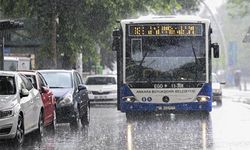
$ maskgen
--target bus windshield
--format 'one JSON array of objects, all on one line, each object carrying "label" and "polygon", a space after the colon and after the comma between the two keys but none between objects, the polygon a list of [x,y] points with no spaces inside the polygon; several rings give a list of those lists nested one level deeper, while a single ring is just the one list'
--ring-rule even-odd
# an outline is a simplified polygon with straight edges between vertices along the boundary
[{"label": "bus windshield", "polygon": [[126,82],[134,83],[138,82],[161,82],[176,81],[180,82],[191,81],[204,82],[206,79],[206,65],[205,36],[154,36],[132,37],[127,36],[126,51]]}]

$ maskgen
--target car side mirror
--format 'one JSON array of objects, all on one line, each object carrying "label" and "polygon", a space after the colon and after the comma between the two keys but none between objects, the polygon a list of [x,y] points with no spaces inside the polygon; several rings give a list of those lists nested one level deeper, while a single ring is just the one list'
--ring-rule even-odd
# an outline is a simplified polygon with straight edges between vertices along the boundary
[{"label": "car side mirror", "polygon": [[49,88],[44,86],[42,87],[41,88],[41,92],[44,93],[48,93],[49,92]]},{"label": "car side mirror", "polygon": [[21,89],[20,97],[22,98],[23,97],[27,97],[29,95],[29,91],[26,89]]},{"label": "car side mirror", "polygon": [[78,90],[81,91],[82,90],[86,90],[87,89],[85,85],[81,84],[78,85]]},{"label": "car side mirror", "polygon": [[220,82],[220,84],[225,85],[227,83],[224,81],[222,82]]}]

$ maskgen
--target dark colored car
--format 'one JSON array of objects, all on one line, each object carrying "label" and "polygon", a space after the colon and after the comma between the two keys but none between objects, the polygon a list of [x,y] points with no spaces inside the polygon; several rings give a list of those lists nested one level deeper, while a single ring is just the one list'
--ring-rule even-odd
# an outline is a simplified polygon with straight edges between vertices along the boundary
[{"label": "dark colored car", "polygon": [[80,118],[82,125],[84,125],[88,123],[88,114],[89,100],[87,90],[83,83],[82,79],[80,75],[77,71],[73,70],[40,70],[39,72],[42,74],[45,79],[55,95],[56,99],[56,109],[57,123],[69,123],[72,125],[77,125],[78,118],[79,120]]},{"label": "dark colored car", "polygon": [[47,83],[41,74],[42,73],[40,73],[36,71],[21,71],[21,73],[25,75],[32,83],[35,88],[40,92],[41,96],[44,106],[44,125],[50,128],[51,129],[55,129],[56,117],[55,111],[56,103],[55,97],[52,91],[49,87]]}]

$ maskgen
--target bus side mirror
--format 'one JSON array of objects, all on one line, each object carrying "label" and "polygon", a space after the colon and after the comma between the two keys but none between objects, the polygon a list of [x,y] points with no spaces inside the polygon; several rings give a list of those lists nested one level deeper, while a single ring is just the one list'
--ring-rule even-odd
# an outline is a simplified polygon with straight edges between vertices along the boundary
[{"label": "bus side mirror", "polygon": [[113,32],[113,37],[112,50],[115,51],[119,51],[120,49],[121,38],[121,34],[120,29],[114,29]]},{"label": "bus side mirror", "polygon": [[219,47],[218,43],[213,43],[211,47],[213,48],[214,59],[215,58],[219,58]]}]

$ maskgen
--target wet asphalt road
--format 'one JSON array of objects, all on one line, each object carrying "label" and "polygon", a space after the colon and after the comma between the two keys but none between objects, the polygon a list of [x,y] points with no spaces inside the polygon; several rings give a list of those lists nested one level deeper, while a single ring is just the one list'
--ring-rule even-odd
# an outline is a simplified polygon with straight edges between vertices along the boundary
[{"label": "wet asphalt road", "polygon": [[[241,149],[244,150],[250,149],[250,106],[242,103],[235,102],[235,99],[225,97],[223,100],[223,105],[220,107],[214,105],[213,110],[208,117],[197,113],[185,114],[154,114],[147,117],[143,117],[135,118],[131,120],[127,120],[125,114],[116,110],[116,107],[112,106],[95,106],[91,107],[90,125],[83,127],[79,124],[78,128],[70,128],[69,124],[57,124],[55,133],[50,133],[46,132],[45,136],[41,139],[37,138],[35,134],[30,134],[26,136],[25,143],[21,149],[27,150],[31,149],[56,150],[78,150],[82,149],[93,150],[151,150],[159,149],[176,150],[182,149],[187,150],[204,150],[208,149],[237,150]],[[1,150],[13,148],[6,142],[2,142],[0,145]]]}]

